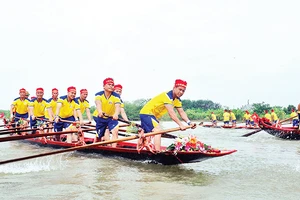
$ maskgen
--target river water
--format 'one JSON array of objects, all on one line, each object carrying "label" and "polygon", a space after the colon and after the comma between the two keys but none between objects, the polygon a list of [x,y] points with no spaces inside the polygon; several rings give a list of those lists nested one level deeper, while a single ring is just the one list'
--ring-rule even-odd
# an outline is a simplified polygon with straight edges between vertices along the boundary
[{"label": "river water", "polygon": [[[171,133],[185,135],[194,134],[202,141],[216,148],[225,149],[237,149],[237,152],[226,156],[211,159],[197,163],[168,166],[147,163],[118,158],[107,158],[100,155],[80,153],[76,152],[60,154],[2,165],[0,165],[0,187],[1,199],[29,199],[33,200],[50,199],[83,199],[87,200],[92,199],[145,199],[172,200],[177,199],[240,200],[259,200],[282,200],[298,200],[300,195],[300,142],[278,139],[263,131],[247,137],[240,136],[253,130],[234,130],[198,127],[196,129]],[[48,148],[43,148],[36,146],[15,141],[0,143],[0,159],[4,160],[52,151],[54,149]],[[169,128],[177,127],[173,122],[164,122],[162,127]],[[163,139],[162,143],[166,145],[171,143],[173,139]]]}]

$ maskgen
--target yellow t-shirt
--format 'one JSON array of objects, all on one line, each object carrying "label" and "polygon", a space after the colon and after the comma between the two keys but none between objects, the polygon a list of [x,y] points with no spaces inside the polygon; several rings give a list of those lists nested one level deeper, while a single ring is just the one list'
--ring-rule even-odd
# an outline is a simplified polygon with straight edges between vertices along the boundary
[{"label": "yellow t-shirt", "polygon": [[265,118],[271,121],[272,121],[271,115],[268,113],[266,113],[265,116]]},{"label": "yellow t-shirt", "polygon": [[[61,104],[61,108],[59,113],[59,117],[63,118],[67,118],[73,116],[74,116],[74,110],[80,110],[80,108],[78,104],[76,103],[74,99],[69,102],[67,98],[67,95],[63,96],[62,96],[58,99],[57,104]],[[56,111],[55,112],[56,114]]]},{"label": "yellow t-shirt", "polygon": [[30,100],[25,98],[24,100],[21,100],[19,97],[15,99],[14,100],[12,103],[13,106],[14,104],[14,109],[16,113],[20,114],[24,114],[28,113],[28,108],[30,101]]},{"label": "yellow t-shirt", "polygon": [[223,121],[229,121],[230,117],[230,114],[228,112],[224,112],[223,115]]},{"label": "yellow t-shirt", "polygon": [[[116,92],[112,92],[112,93],[108,99],[105,95],[104,91],[102,91],[95,94],[95,101],[99,100],[101,102],[102,106],[102,110],[106,115],[111,116],[115,113],[115,104],[121,104],[120,96]],[[97,109],[96,109],[93,114],[93,116],[97,117],[98,116],[98,112]]]},{"label": "yellow t-shirt", "polygon": [[274,112],[272,112],[271,115],[271,117],[273,121],[278,120],[277,114]]},{"label": "yellow t-shirt", "polygon": [[41,102],[38,102],[37,98],[34,99],[33,98],[29,104],[29,107],[33,107],[33,115],[36,117],[43,117],[45,116],[45,112],[47,104],[48,104],[46,99],[42,98]]},{"label": "yellow t-shirt", "polygon": [[236,120],[236,117],[234,113],[232,112],[230,112],[230,116],[231,120]]},{"label": "yellow t-shirt", "polygon": [[80,110],[82,114],[86,111],[86,108],[90,108],[89,102],[86,100],[82,101],[81,102],[80,97],[76,97],[78,98],[75,98],[75,101],[79,104]]},{"label": "yellow t-shirt", "polygon": [[211,117],[213,121],[216,120],[216,115],[215,114],[211,114]]},{"label": "yellow t-shirt", "polygon": [[298,117],[297,113],[295,111],[291,113],[290,116],[291,117],[293,117],[293,119],[297,119]]},{"label": "yellow t-shirt", "polygon": [[245,121],[246,120],[250,120],[251,114],[250,116],[250,112],[249,114],[245,113],[244,116]]},{"label": "yellow t-shirt", "polygon": [[162,93],[153,98],[145,104],[143,108],[141,109],[140,114],[154,115],[157,119],[161,118],[163,115],[167,113],[167,110],[165,106],[167,104],[171,105],[176,108],[178,108],[182,107],[182,103],[180,99],[178,98],[173,99],[173,91],[171,90],[172,91]]},{"label": "yellow t-shirt", "polygon": [[46,107],[45,114],[45,118],[49,119],[49,114],[48,109],[51,108],[54,115],[55,115],[57,106],[57,101],[53,100],[53,98],[50,98],[48,101],[48,103]]}]

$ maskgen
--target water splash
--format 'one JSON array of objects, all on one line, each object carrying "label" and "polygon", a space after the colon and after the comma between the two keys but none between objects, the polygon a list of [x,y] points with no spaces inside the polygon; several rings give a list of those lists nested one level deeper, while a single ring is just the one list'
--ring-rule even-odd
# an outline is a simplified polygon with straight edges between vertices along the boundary
[{"label": "water splash", "polygon": [[55,156],[51,156],[43,158],[37,158],[33,160],[26,161],[14,163],[5,164],[0,166],[0,175],[1,173],[8,174],[21,174],[34,172],[47,171],[63,170],[63,169],[67,168],[68,162],[67,158],[66,160],[66,155],[53,155]]}]

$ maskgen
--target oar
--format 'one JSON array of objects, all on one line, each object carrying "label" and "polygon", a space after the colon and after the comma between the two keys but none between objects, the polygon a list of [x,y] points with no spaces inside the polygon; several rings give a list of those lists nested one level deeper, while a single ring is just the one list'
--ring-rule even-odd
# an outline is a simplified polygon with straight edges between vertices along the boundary
[{"label": "oar", "polygon": [[[58,132],[44,133],[38,134],[22,135],[17,135],[13,136],[5,137],[0,138],[0,142],[3,142],[12,141],[26,139],[30,138],[43,137],[56,135],[67,134],[79,132],[75,130],[73,131],[66,131]],[[92,131],[96,129],[83,129],[85,130],[81,130],[84,132]]]},{"label": "oar", "polygon": [[[13,130],[5,132],[1,132],[0,135],[2,135],[14,133],[18,133],[32,131],[41,130],[38,128],[33,128],[35,129],[31,129],[17,130],[13,131]],[[46,128],[42,128],[45,129],[52,129],[48,127],[44,127]]]},{"label": "oar", "polygon": [[[162,137],[167,138],[173,139],[177,138],[177,136],[169,134],[165,133],[167,134],[162,134]],[[118,130],[121,132],[127,132],[127,130],[121,129]],[[139,134],[137,133],[130,132],[128,133],[135,134]]]},{"label": "oar", "polygon": [[254,134],[259,132],[263,130],[262,129],[258,129],[256,130],[246,134],[242,135],[242,137],[247,137]]},{"label": "oar", "polygon": [[298,116],[292,116],[294,117],[290,117],[286,119],[280,121],[277,123],[280,123],[288,121]]},{"label": "oar", "polygon": [[[133,135],[135,136],[132,136],[111,140],[89,144],[81,146],[78,146],[60,150],[50,152],[39,154],[29,156],[18,158],[8,160],[0,161],[0,165],[24,160],[46,156],[51,155],[68,152],[72,151],[85,149],[87,148],[96,146],[101,145],[114,143],[131,140],[137,139],[140,137],[137,135]],[[170,132],[179,131],[180,129],[180,127],[176,127],[178,128],[174,128],[158,131],[144,134],[145,137],[161,134],[164,134]],[[191,126],[187,126],[186,128],[191,128]]]},{"label": "oar", "polygon": [[[13,128],[9,128],[1,130],[0,129],[0,133],[3,132],[8,132],[8,131],[21,129],[21,127],[17,127]],[[22,128],[25,128],[30,127],[28,126],[24,127]]]},{"label": "oar", "polygon": [[[123,119],[120,119],[119,117],[118,121],[125,123],[129,125],[133,124],[134,125],[138,127],[139,128],[141,128],[141,125],[133,122],[127,121]],[[162,137],[167,138],[173,138],[171,139],[177,138],[177,136],[170,134],[164,133],[166,134],[162,134]],[[107,117],[109,117],[108,115]]]}]

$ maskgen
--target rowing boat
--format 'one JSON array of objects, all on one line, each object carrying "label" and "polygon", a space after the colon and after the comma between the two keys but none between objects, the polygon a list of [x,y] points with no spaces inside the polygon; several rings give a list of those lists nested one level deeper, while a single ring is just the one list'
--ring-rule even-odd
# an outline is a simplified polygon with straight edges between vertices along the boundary
[{"label": "rowing boat", "polygon": [[282,139],[295,140],[300,140],[300,131],[298,128],[288,127],[284,127],[273,125],[268,120],[264,118],[260,118],[259,121],[259,125],[261,129],[274,136]]},{"label": "rowing boat", "polygon": [[[162,151],[159,153],[153,153],[145,148],[139,151],[136,149],[137,144],[133,142],[118,142],[117,147],[106,146],[100,145],[81,149],[77,151],[88,153],[93,153],[100,154],[104,156],[115,157],[121,157],[133,160],[144,161],[165,165],[173,165],[187,163],[191,163],[200,162],[209,159],[222,156],[228,155],[232,153],[236,152],[236,150],[229,150],[207,151],[203,152],[199,151],[178,151],[176,152],[168,150],[167,147],[162,147]],[[31,139],[22,140],[22,142],[38,145],[43,147],[62,148],[69,148],[77,146],[75,143],[69,143],[58,141],[54,141],[43,138],[29,138]],[[94,139],[86,137],[84,139],[86,144],[91,144]]]},{"label": "rowing boat", "polygon": [[235,126],[231,125],[225,126],[223,125],[219,126],[220,125],[215,126],[211,124],[205,124],[201,125],[202,127],[211,128],[217,128],[232,129],[260,129],[257,125],[256,127],[250,126]]}]

